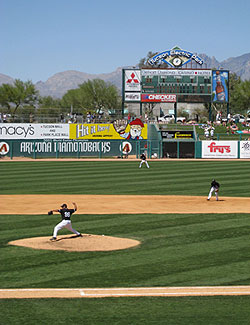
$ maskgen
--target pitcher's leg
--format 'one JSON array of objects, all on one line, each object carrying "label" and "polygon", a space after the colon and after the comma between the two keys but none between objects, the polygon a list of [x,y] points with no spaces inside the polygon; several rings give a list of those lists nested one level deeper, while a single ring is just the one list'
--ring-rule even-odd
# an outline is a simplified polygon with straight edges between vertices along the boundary
[{"label": "pitcher's leg", "polygon": [[69,222],[68,224],[67,222],[66,228],[70,231],[79,236],[81,234],[79,232],[72,228],[71,222]]},{"label": "pitcher's leg", "polygon": [[211,187],[207,200],[210,200],[211,197],[214,190],[214,189],[215,188]]},{"label": "pitcher's leg", "polygon": [[56,238],[57,236],[58,231],[63,228],[65,227],[65,220],[62,220],[61,222],[54,227],[53,236],[53,238]]}]

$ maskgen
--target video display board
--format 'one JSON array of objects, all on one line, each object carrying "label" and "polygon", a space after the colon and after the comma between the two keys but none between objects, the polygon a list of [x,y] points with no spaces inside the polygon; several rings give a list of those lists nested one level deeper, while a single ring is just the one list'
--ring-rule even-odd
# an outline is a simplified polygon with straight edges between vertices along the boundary
[{"label": "video display board", "polygon": [[211,102],[212,86],[212,70],[203,70],[199,69],[195,70],[189,69],[164,69],[141,69],[141,93],[154,94],[177,94],[177,102]]}]

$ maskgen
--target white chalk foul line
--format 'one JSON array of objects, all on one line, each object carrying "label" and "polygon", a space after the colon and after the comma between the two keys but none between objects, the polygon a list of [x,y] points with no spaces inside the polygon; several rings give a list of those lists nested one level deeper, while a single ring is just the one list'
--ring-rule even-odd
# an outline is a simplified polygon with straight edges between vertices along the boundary
[{"label": "white chalk foul line", "polygon": [[[2,293],[5,295],[1,298],[7,298],[9,293],[15,293],[19,294],[23,293],[25,298],[25,292],[33,294],[33,298],[39,297],[39,292],[41,293],[47,292],[49,297],[53,297],[53,293],[57,293],[57,298],[59,294],[63,299],[64,295],[63,292],[67,293],[67,297],[70,292],[78,293],[80,297],[92,298],[93,297],[113,297],[132,296],[136,297],[141,296],[186,296],[208,296],[223,295],[221,296],[230,295],[250,295],[250,286],[200,286],[198,287],[144,287],[122,288],[33,288],[11,289],[0,289],[0,294]],[[34,294],[38,294],[38,297]],[[44,297],[47,297],[45,294]]]},{"label": "white chalk foul line", "polygon": [[98,297],[96,296],[103,297],[108,297],[117,296],[115,297],[124,296],[201,296],[226,295],[250,295],[250,291],[248,292],[240,292],[242,291],[236,292],[216,292],[212,291],[214,292],[203,292],[205,293],[199,292],[175,292],[169,293],[171,292],[146,293],[96,293],[92,294],[88,293],[82,294],[86,297]]},{"label": "white chalk foul line", "polygon": [[71,288],[23,288],[19,289],[0,289],[0,292],[17,292],[28,291],[32,292],[32,291],[36,292],[37,290],[37,292],[42,291],[79,291],[79,289]]}]

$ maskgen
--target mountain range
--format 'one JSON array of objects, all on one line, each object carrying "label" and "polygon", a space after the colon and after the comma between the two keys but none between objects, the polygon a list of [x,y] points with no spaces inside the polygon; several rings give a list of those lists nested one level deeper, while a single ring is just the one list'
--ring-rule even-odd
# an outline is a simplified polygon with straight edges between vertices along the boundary
[{"label": "mountain range", "polygon": [[[79,84],[81,84],[88,80],[92,80],[98,78],[111,83],[115,85],[121,92],[122,84],[122,69],[127,67],[119,67],[114,71],[110,73],[100,74],[90,74],[78,71],[72,70],[65,71],[57,73],[51,76],[46,82],[40,81],[35,84],[36,89],[39,90],[40,96],[50,96],[54,98],[61,98],[68,90],[77,88]],[[223,69],[228,70],[232,73],[236,73],[243,80],[250,80],[250,53],[249,53],[236,57],[232,57],[220,62],[214,57],[210,57],[205,54],[199,54],[206,64],[206,68]],[[13,84],[14,79],[6,75],[0,73],[0,85],[6,83]]]}]

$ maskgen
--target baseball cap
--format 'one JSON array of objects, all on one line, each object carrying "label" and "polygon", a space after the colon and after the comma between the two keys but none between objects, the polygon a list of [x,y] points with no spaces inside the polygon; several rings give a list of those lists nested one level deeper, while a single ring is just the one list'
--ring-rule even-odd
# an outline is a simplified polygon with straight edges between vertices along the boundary
[{"label": "baseball cap", "polygon": [[63,208],[67,208],[67,204],[62,204],[61,207]]}]

